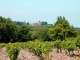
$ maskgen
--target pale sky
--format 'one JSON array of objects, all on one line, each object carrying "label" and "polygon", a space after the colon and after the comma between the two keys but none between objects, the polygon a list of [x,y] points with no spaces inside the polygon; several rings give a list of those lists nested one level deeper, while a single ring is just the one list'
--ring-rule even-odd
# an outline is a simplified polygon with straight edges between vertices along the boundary
[{"label": "pale sky", "polygon": [[55,19],[59,16],[65,16],[65,17],[69,22],[70,24],[76,27],[80,27],[80,23],[79,25],[80,19],[80,0],[0,0],[0,16],[7,17],[5,18],[9,17],[14,21],[24,21],[32,23],[34,22],[41,21],[47,21],[47,22],[52,24],[56,22],[57,19]]}]

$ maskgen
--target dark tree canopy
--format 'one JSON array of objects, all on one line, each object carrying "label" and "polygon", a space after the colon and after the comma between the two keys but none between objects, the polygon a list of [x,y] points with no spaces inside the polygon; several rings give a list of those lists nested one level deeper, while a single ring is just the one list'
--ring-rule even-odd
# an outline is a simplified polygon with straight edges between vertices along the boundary
[{"label": "dark tree canopy", "polygon": [[16,28],[16,27],[15,23],[12,22],[10,18],[4,18],[0,16],[0,42],[6,42],[13,41],[15,36]]},{"label": "dark tree canopy", "polygon": [[4,43],[13,42],[24,42],[33,40],[33,42],[36,38],[37,39],[44,41],[48,41],[59,40],[65,40],[67,38],[75,37],[79,35],[80,33],[80,29],[78,28],[74,28],[72,25],[71,27],[69,23],[65,18],[65,17],[60,16],[58,17],[56,22],[55,22],[53,26],[53,24],[49,24],[45,21],[42,21],[42,25],[40,26],[31,26],[28,21],[27,23],[25,22],[21,22],[19,21],[15,22],[10,19],[12,18],[5,18],[1,16],[0,17],[0,42],[6,42]]},{"label": "dark tree canopy", "polygon": [[20,42],[24,42],[27,41],[27,35],[29,31],[29,28],[25,25],[23,25],[19,27],[18,38],[18,39]]},{"label": "dark tree canopy", "polygon": [[47,25],[48,23],[46,21],[42,21],[41,24],[42,25]]}]

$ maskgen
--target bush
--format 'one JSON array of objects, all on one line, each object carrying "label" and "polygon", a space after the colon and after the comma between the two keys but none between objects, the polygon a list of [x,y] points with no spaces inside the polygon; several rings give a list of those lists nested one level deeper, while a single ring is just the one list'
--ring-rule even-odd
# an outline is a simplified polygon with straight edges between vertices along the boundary
[{"label": "bush", "polygon": [[9,56],[11,60],[13,60],[17,59],[17,56],[19,52],[19,49],[15,46],[17,45],[9,43],[6,47],[7,48],[8,56]]}]

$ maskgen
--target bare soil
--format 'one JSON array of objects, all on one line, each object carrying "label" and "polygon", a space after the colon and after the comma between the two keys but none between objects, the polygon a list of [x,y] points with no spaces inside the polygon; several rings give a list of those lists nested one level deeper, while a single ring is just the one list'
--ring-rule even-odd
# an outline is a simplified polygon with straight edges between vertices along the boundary
[{"label": "bare soil", "polygon": [[18,58],[17,60],[39,60],[39,57],[37,56],[33,53],[29,52],[29,50],[27,49],[21,49],[19,53]]},{"label": "bare soil", "polygon": [[8,56],[8,52],[7,54],[6,49],[5,47],[1,48],[0,49],[0,60],[10,60]]},{"label": "bare soil", "polygon": [[49,56],[50,60],[78,60],[79,59],[78,54],[78,52],[76,51],[74,51],[74,55],[72,52],[70,55],[65,53],[64,49],[62,52],[63,53],[57,53],[56,49],[52,49],[52,50],[49,54]]}]

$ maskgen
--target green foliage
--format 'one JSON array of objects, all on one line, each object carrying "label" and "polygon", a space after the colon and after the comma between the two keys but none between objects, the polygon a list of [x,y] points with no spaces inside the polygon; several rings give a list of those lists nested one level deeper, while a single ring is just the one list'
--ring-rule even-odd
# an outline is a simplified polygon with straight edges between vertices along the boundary
[{"label": "green foliage", "polygon": [[80,28],[76,27],[75,29],[77,30],[79,35],[80,35]]},{"label": "green foliage", "polygon": [[30,23],[28,22],[25,24],[30,25]]},{"label": "green foliage", "polygon": [[58,40],[51,42],[49,42],[45,41],[47,42],[43,42],[41,41],[37,40],[33,42],[32,41],[24,42],[10,43],[9,42],[6,46],[8,52],[8,56],[12,59],[16,59],[19,51],[21,48],[29,48],[29,51],[34,52],[37,56],[41,56],[42,52],[43,54],[44,52],[45,56],[48,56],[48,54],[52,49],[53,47],[59,49],[61,52],[62,49],[67,50],[68,50],[68,52],[72,51],[77,50],[77,48],[75,44],[75,41],[72,42],[71,40],[66,40],[64,41]]},{"label": "green foliage", "polygon": [[12,22],[10,18],[6,18],[0,17],[0,42],[5,42],[6,43],[14,40],[16,30],[16,26],[15,23]]},{"label": "green foliage", "polygon": [[60,49],[61,48],[60,43],[61,45],[61,40],[56,40],[54,46],[55,48]]},{"label": "green foliage", "polygon": [[24,24],[28,24],[26,22],[14,21],[12,21],[16,23],[16,25],[21,26]]},{"label": "green foliage", "polygon": [[16,44],[14,44],[8,43],[6,47],[7,48],[8,56],[9,56],[11,60],[13,60],[17,59],[17,56],[19,52],[18,46],[17,48]]},{"label": "green foliage", "polygon": [[43,54],[44,52],[45,56],[48,56],[48,54],[54,46],[54,42],[41,42],[37,40],[33,42],[31,41],[27,42],[23,42],[19,43],[21,42],[13,43],[8,43],[6,46],[8,52],[8,56],[9,56],[11,60],[15,60],[16,59],[20,49],[23,48],[29,48],[30,51],[35,53],[36,55],[41,56],[42,52]]},{"label": "green foliage", "polygon": [[24,25],[23,25],[19,27],[18,38],[19,42],[23,42],[27,41],[27,35],[29,31],[29,30],[28,26]]},{"label": "green foliage", "polygon": [[77,48],[74,42],[70,41],[68,42],[67,43],[67,48],[65,48],[69,51],[73,51],[78,49]]},{"label": "green foliage", "polygon": [[[53,25],[43,21],[42,22],[41,26],[35,25],[37,26],[30,26],[29,22],[25,23],[27,22],[14,22],[9,18],[5,18],[1,16],[0,17],[0,48],[4,47],[6,46],[8,54],[8,56],[12,59],[10,60],[14,60],[16,59],[20,49],[23,48],[29,48],[30,51],[35,53],[36,55],[41,56],[42,52],[43,53],[47,56],[48,56],[48,54],[51,50],[53,47],[58,49],[61,50],[63,49],[68,51],[68,52],[72,51],[77,50],[77,46],[78,47],[80,48],[80,36],[78,36],[80,33],[80,28],[75,28],[72,26],[70,26],[69,22],[64,18],[66,17],[61,17],[60,15],[57,19],[56,23]],[[13,42],[12,43],[8,43],[9,42]],[[9,44],[4,44],[7,43]],[[15,42],[17,43],[14,43]]]},{"label": "green foliage", "polygon": [[[53,43],[49,42],[42,42],[36,41],[34,42],[27,42],[27,49],[28,47],[31,51],[35,52],[36,55],[40,56],[41,53],[45,53],[45,55],[49,53],[47,52],[50,52],[52,47],[53,47]],[[28,44],[29,44],[29,45],[28,46]],[[35,48],[35,46],[36,46],[36,47]]]},{"label": "green foliage", "polygon": [[0,45],[1,47],[6,46],[8,52],[8,56],[12,59],[10,60],[15,60],[16,59],[20,49],[23,48],[29,48],[29,51],[33,52],[37,55],[41,57],[41,54],[44,53],[45,55],[45,57],[46,55],[48,59],[48,54],[52,49],[53,47],[59,49],[60,50],[65,49],[63,50],[68,50],[68,52],[72,51],[77,50],[76,43],[75,45],[76,41],[74,40],[72,40],[72,37],[71,39],[63,40],[64,41],[59,40],[48,42],[47,41],[45,42],[37,40],[34,41],[22,42],[10,43],[6,44],[2,43],[4,44]]},{"label": "green foliage", "polygon": [[47,25],[48,23],[46,21],[42,21],[41,24],[42,25]]},{"label": "green foliage", "polygon": [[26,40],[28,41],[32,40],[32,36],[31,38],[32,32],[31,31],[27,34],[26,38],[27,36]]},{"label": "green foliage", "polygon": [[61,17],[60,15],[57,19],[56,23],[54,24],[53,28],[50,28],[48,32],[48,33],[52,40],[58,40],[56,39],[65,40],[67,38],[76,37],[78,33],[78,32],[74,27],[69,25],[69,22],[64,18],[66,17]]},{"label": "green foliage", "polygon": [[76,42],[76,46],[80,48],[80,38],[78,38]]},{"label": "green foliage", "polygon": [[[57,19],[56,23],[54,25],[50,24],[46,24],[48,23],[43,21],[41,26],[32,26],[28,25],[29,23],[30,22],[25,23],[27,22],[18,22],[18,21],[14,23],[10,18],[5,18],[1,16],[0,17],[0,42],[6,42],[4,43],[13,42],[23,42],[32,40],[37,39],[39,39],[43,41],[60,40],[58,39],[63,40],[65,40],[67,38],[76,37],[78,34],[78,30],[77,30],[72,26],[69,25],[69,22],[64,18],[66,17],[62,17],[60,15]],[[54,26],[53,27],[53,28],[50,27]],[[48,29],[49,28],[51,29]],[[30,31],[32,32],[29,32]]]},{"label": "green foliage", "polygon": [[5,47],[7,45],[4,43],[0,43],[0,48]]},{"label": "green foliage", "polygon": [[57,51],[60,50],[60,53],[62,49],[67,50],[68,50],[68,52],[72,51],[77,50],[77,48],[74,40],[69,39],[64,41],[58,40],[56,40],[54,44],[54,47],[57,48]]},{"label": "green foliage", "polygon": [[[40,39],[44,41],[49,41],[50,39],[47,32],[48,32],[48,28],[46,27],[38,27],[40,28],[36,28],[33,33],[32,35],[32,39]],[[47,38],[47,39],[46,40],[46,38]]]},{"label": "green foliage", "polygon": [[[28,36],[27,35],[29,31],[29,30],[28,26],[24,25],[24,23],[20,26],[16,25],[15,22],[14,22],[9,18],[5,18],[1,16],[0,17],[0,42],[6,43],[10,42],[14,42],[23,41],[21,42],[27,41],[27,37],[30,37]],[[18,22],[17,21],[17,23],[18,23]]]},{"label": "green foliage", "polygon": [[62,49],[66,50],[68,46],[67,47],[69,40],[64,40],[62,41],[61,41],[60,45],[61,49]]}]

